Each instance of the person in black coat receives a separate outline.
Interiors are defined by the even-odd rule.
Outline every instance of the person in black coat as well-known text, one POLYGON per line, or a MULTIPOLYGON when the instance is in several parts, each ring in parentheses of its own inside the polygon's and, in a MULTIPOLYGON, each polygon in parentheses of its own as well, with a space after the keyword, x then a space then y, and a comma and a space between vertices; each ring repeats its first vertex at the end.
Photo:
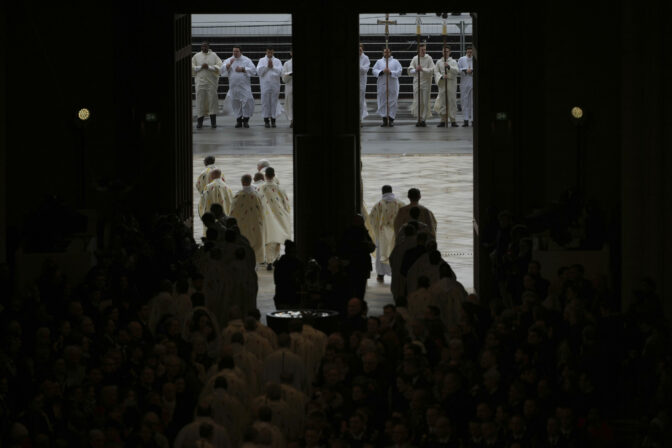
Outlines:
POLYGON ((352 296, 364 300, 366 284, 372 270, 371 254, 376 247, 365 226, 363 217, 358 214, 353 217, 351 226, 346 229, 341 238, 339 246, 339 252, 342 259, 347 262, 347 271, 350 281, 352 296))

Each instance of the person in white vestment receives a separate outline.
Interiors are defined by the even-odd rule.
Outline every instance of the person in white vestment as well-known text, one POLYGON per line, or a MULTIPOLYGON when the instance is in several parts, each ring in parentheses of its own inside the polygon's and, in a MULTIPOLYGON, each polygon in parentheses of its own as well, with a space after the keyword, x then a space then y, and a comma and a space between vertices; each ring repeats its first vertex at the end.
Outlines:
POLYGON ((256 69, 252 61, 247 57, 242 54, 242 50, 240 46, 234 46, 232 50, 233 55, 222 63, 221 75, 229 79, 229 90, 227 94, 227 101, 230 101, 233 114, 236 116, 236 128, 249 128, 249 118, 254 114, 254 98, 252 94, 251 87, 250 78, 256 75, 256 69))
POLYGON ((304 363, 308 375, 308 379, 311 383, 314 380, 318 370, 321 359, 320 358, 320 348, 315 345, 308 337, 303 334, 303 323, 300 321, 294 321, 289 324, 289 332, 291 341, 290 346, 291 350, 296 354, 300 356, 304 363))
POLYGON ((394 222, 399 209, 405 204, 395 197, 391 186, 385 184, 382 188, 382 198, 373 207, 369 215, 369 220, 374 233, 376 246, 376 264, 377 280, 383 283, 385 275, 391 275, 391 269, 389 263, 389 258, 395 245, 394 222))
POLYGON ((427 252, 418 258, 410 267, 406 275, 407 285, 406 291, 407 295, 415 291, 418 287, 418 279, 420 276, 424 276, 428 278, 431 285, 439 280, 439 273, 440 265, 444 262, 439 251, 431 248, 433 246, 433 242, 427 242, 427 252))
POLYGON ((366 94, 367 76, 371 65, 369 57, 364 53, 364 47, 361 42, 359 45, 359 68, 360 102, 360 128, 362 125, 362 120, 368 116, 366 101, 366 94))
POLYGON ((241 180, 242 188, 233 198, 231 209, 231 216, 236 218, 238 226, 242 235, 246 237, 255 253, 256 262, 261 264, 264 260, 265 251, 264 214, 264 206, 261 195, 258 192, 252 185, 252 176, 248 174, 242 176, 241 180))
POLYGON ((293 53, 291 48, 289 51, 290 55, 290 59, 283 64, 282 75, 282 81, 285 85, 285 100, 284 109, 288 119, 289 119, 290 123, 289 127, 293 129, 293 58, 293 53))
POLYGON ((273 423, 273 412, 270 406, 263 405, 257 410, 256 417, 257 419, 252 423, 252 427, 256 432, 255 443, 256 441, 255 447, 275 448, 285 448, 287 444, 286 436, 280 428, 273 423))
POLYGON ((234 260, 228 264, 228 268, 231 273, 230 277, 231 283, 227 291, 230 295, 225 302, 239 306, 243 315, 246 315, 248 311, 256 308, 256 301, 258 290, 258 277, 255 268, 256 264, 253 260, 252 267, 246 258, 247 256, 254 257, 252 250, 251 255, 247 255, 245 248, 241 246, 235 249, 234 254, 234 260))
POLYGON ((180 430, 175 439, 173 446, 175 448, 192 448, 196 446, 196 442, 200 439, 201 429, 204 425, 210 425, 212 428, 211 443, 214 448, 227 448, 232 447, 227 429, 215 421, 212 417, 212 411, 209 403, 197 405, 196 416, 193 422, 187 424, 180 430))
POLYGON ((289 409, 288 403, 284 401, 280 384, 275 382, 270 382, 265 385, 265 389, 263 395, 258 396, 252 400, 251 406, 252 416, 258 416, 259 410, 265 406, 269 407, 272 411, 271 415, 272 419, 271 422, 279 428, 286 435, 289 440, 295 440, 298 436, 298 422, 292 419, 292 410, 289 409))
POLYGON ((467 47, 465 55, 459 58, 458 63, 458 67, 460 74, 460 98, 464 122, 463 127, 469 126, 469 122, 471 119, 473 125, 473 74, 474 70, 473 57, 472 58, 473 51, 471 47, 467 47))
POLYGON ((456 117, 457 113, 457 100, 456 96, 457 90, 457 78, 459 71, 457 62, 450 56, 451 52, 450 48, 447 44, 443 50, 443 56, 435 63, 434 75, 436 83, 439 89, 434 106, 434 111, 440 114, 441 120, 437 127, 445 127, 449 120, 452 127, 457 127, 456 117), (446 97, 448 102, 448 107, 446 111, 446 97))
POLYGON ((288 196, 282 188, 274 182, 275 172, 272 167, 268 167, 265 172, 266 182, 260 187, 259 191, 263 197, 264 209, 265 249, 265 255, 269 270, 272 270, 272 264, 279 258, 280 252, 280 247, 287 239, 291 239, 290 214, 290 205, 288 196))
POLYGON ((271 343, 264 335, 257 331, 259 325, 256 319, 249 316, 245 318, 244 325, 245 334, 244 335, 245 340, 244 343, 245 349, 257 357, 261 361, 263 361, 275 350, 271 343))
POLYGON ((203 120, 206 115, 210 115, 211 125, 212 128, 216 128, 216 115, 218 111, 218 97, 217 92, 222 61, 214 52, 210 50, 208 42, 203 42, 201 46, 201 52, 195 54, 192 58, 192 74, 195 79, 197 130, 203 128, 203 120))
POLYGON ((391 269, 391 290, 395 304, 400 304, 406 295, 406 277, 401 274, 401 267, 404 256, 407 250, 417 246, 417 230, 412 226, 407 226, 399 233, 405 233, 405 237, 401 240, 398 236, 394 248, 390 255, 389 262, 391 269))
POLYGON ((238 333, 245 333, 245 328, 244 323, 240 308, 234 305, 229 308, 228 313, 228 320, 226 324, 221 331, 223 344, 226 345, 230 344, 231 340, 233 334, 238 333))
POLYGON ((261 390, 261 369, 262 365, 260 360, 253 353, 246 349, 244 344, 245 340, 245 336, 240 332, 235 332, 230 339, 230 349, 234 364, 242 370, 248 379, 248 385, 253 396, 257 395, 261 390))
POLYGON ((426 44, 422 43, 418 48, 418 52, 411 61, 408 68, 408 74, 413 77, 413 102, 411 108, 412 115, 418 119, 416 126, 426 126, 426 119, 432 116, 432 106, 430 103, 430 95, 435 65, 432 58, 426 54, 426 44), (421 111, 417 110, 420 105, 421 111))
POLYGON ((205 169, 199 174, 196 184, 196 188, 199 194, 202 194, 204 188, 210 181, 209 175, 212 170, 218 169, 215 163, 215 156, 207 156, 204 160, 205 169))
POLYGON ((410 188, 407 194, 410 204, 406 205, 400 209, 394 223, 395 234, 398 234, 403 224, 411 220, 411 211, 414 207, 418 208, 420 213, 417 220, 427 225, 430 236, 434 239, 436 239, 437 222, 433 212, 418 203, 421 198, 421 193, 419 189, 415 188, 410 188))
MULTIPOLYGON (((261 173, 264 177, 262 177, 262 181, 265 181, 265 174, 266 169, 270 167, 270 163, 268 159, 260 159, 257 163, 257 171, 258 173, 255 174, 255 181, 256 183, 257 178, 256 174, 257 174, 261 173)), ((280 184, 278 177, 276 172, 273 180, 276 184, 280 184)))
POLYGON ((276 120, 279 92, 280 94, 280 80, 282 73, 283 66, 280 60, 273 56, 274 50, 270 47, 266 49, 266 56, 260 59, 256 68, 260 80, 261 98, 261 102, 264 121, 265 128, 276 127, 276 120))
POLYGON ((265 177, 264 173, 258 172, 254 174, 253 181, 253 187, 258 191, 259 191, 261 187, 265 182, 265 177))
POLYGON ((262 381, 267 382, 285 383, 290 384, 295 388, 309 395, 311 392, 306 367, 302 359, 290 349, 291 340, 289 334, 283 333, 278 336, 278 349, 266 357, 263 362, 262 371, 262 381))
POLYGON ((399 84, 399 77, 401 76, 403 69, 400 63, 392 56, 389 48, 385 48, 383 52, 383 57, 377 61, 372 70, 372 74, 377 80, 377 112, 383 119, 382 127, 393 127, 398 106, 399 84))
POLYGON ((210 210, 211 205, 215 203, 222 205, 225 216, 230 214, 231 207, 233 200, 233 194, 230 187, 226 184, 220 169, 215 169, 210 172, 210 182, 206 185, 200 198, 198 207, 199 215, 202 217, 205 212, 210 210))
POLYGON ((417 278, 417 289, 407 295, 407 308, 410 318, 416 320, 424 319, 426 310, 428 306, 432 305, 436 306, 434 301, 434 297, 429 289, 430 283, 428 277, 422 275, 417 278))
POLYGON ((253 329, 262 336, 267 339, 274 351, 277 347, 277 336, 275 332, 269 327, 265 325, 260 322, 261 314, 258 308, 247 313, 249 317, 253 317, 256 322, 256 328, 253 329))
POLYGON ((205 399, 211 402, 212 416, 213 420, 228 429, 231 441, 234 446, 239 446, 243 432, 249 423, 248 412, 240 401, 228 391, 228 382, 225 376, 220 376, 215 378, 213 393, 205 399))
POLYGON ((459 324, 462 307, 462 303, 468 300, 468 295, 465 289, 461 283, 457 281, 454 271, 447 263, 442 263, 439 269, 440 280, 430 286, 430 292, 432 296, 433 303, 440 308, 440 314, 442 322, 446 328, 450 328, 459 324))

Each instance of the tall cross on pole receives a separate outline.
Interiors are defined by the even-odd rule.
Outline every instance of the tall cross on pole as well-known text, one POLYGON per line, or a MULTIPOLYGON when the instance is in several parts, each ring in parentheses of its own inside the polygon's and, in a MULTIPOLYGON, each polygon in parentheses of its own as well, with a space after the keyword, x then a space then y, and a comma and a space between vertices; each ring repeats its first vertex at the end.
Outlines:
MULTIPOLYGON (((385 24, 385 50, 389 50, 389 24, 397 24, 397 21, 389 21, 389 13, 385 13, 385 20, 377 20, 378 25, 385 24)), ((389 57, 386 57, 386 116, 386 120, 389 120, 389 57)))
POLYGON ((417 60, 418 66, 416 67, 417 79, 417 104, 418 120, 415 126, 421 126, 422 121, 422 110, 421 77, 421 71, 417 69, 421 66, 420 46, 421 32, 421 19, 419 15, 416 18, 416 25, 417 47, 417 60))
POLYGON ((443 17, 442 31, 443 39, 443 43, 444 77, 445 109, 445 127, 448 128, 449 115, 448 92, 448 80, 447 76, 449 68, 446 54, 447 38, 447 18, 443 17))

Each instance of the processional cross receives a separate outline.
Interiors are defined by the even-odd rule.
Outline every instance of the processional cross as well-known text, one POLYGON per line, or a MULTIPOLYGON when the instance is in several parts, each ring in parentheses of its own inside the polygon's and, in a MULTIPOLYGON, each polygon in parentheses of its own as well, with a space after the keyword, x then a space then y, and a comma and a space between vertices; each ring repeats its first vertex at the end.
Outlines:
POLYGON ((417 94, 418 120, 415 126, 421 126, 422 120, 422 110, 421 103, 422 105, 421 82, 421 70, 418 70, 418 67, 421 69, 420 41, 421 37, 421 19, 419 15, 416 18, 416 25, 417 47, 417 60, 418 66, 416 70, 418 76, 417 81, 417 94))
MULTIPOLYGON (((389 19, 389 13, 385 13, 385 20, 377 20, 378 25, 385 24, 385 49, 389 51, 389 25, 393 24, 397 24, 397 20, 391 21, 389 19)), ((385 57, 386 63, 386 111, 386 120, 389 119, 389 54, 385 57)))
POLYGON ((445 112, 445 127, 448 128, 449 115, 448 98, 448 78, 447 76, 449 68, 446 54, 447 40, 447 29, 446 18, 444 15, 443 20, 442 28, 443 42, 443 50, 444 70, 444 74, 445 112))

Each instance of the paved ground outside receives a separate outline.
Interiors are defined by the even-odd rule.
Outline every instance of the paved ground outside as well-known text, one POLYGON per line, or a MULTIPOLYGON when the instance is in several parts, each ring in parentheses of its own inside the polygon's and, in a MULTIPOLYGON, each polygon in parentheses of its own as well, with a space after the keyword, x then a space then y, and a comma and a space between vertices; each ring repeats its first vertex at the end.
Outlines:
MULTIPOLYGON (((443 257, 454 269, 460 282, 469 289, 473 289, 473 127, 437 128, 438 117, 428 121, 427 128, 414 127, 415 120, 406 112, 408 104, 402 103, 394 128, 381 128, 379 119, 372 112, 364 121, 361 132, 362 148, 362 167, 364 186, 364 200, 368 210, 379 200, 381 185, 391 184, 396 195, 407 202, 406 194, 409 188, 416 187, 422 191, 422 203, 434 212, 438 221, 437 242, 443 257)), ((240 178, 244 173, 254 174, 258 159, 267 158, 275 169, 281 185, 293 200, 292 145, 293 134, 285 117, 278 117, 276 128, 265 129, 261 116, 253 116, 248 129, 234 129, 235 118, 218 115, 217 129, 211 129, 207 118, 202 129, 194 131, 194 182, 203 167, 203 157, 213 155, 234 193, 240 189, 240 178)), ((393 302, 389 290, 389 277, 383 285, 376 282, 375 273, 369 281, 366 299, 372 315, 381 314, 383 305, 393 302)), ((275 309, 272 300, 274 289, 272 273, 259 269, 258 305, 263 315, 275 309)), ((194 226, 196 239, 202 236, 202 222, 195 218, 194 226)), ((197 216, 198 194, 194 188, 194 215, 197 216)), ((373 101, 369 101, 369 109, 373 108, 373 101)))

